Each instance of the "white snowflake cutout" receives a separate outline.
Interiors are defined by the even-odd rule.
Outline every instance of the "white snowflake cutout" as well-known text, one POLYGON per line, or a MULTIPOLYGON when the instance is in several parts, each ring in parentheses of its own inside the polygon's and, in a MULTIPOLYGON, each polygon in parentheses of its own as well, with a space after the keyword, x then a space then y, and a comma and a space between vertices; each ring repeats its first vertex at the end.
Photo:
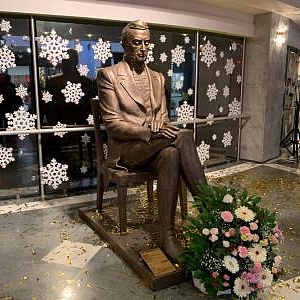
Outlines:
POLYGON ((94 51, 94 59, 98 59, 104 64, 108 58, 112 57, 111 49, 109 41, 103 41, 102 38, 99 38, 97 43, 94 45, 92 45, 92 47, 94 51))
POLYGON ((0 29, 1 31, 9 33, 9 32, 12 27, 10 24, 10 21, 7 21, 3 19, 0 24, 0 29))
POLYGON ((217 77, 221 76, 220 75, 220 70, 216 70, 215 75, 217 77))
POLYGON ((226 147, 231 145, 231 142, 233 138, 230 131, 229 131, 225 133, 224 132, 222 142, 224 146, 225 149, 226 147))
POLYGON ((173 70, 169 69, 167 73, 168 76, 171 77, 173 76, 173 70))
POLYGON ((164 52, 160 54, 160 58, 159 58, 161 62, 166 62, 167 61, 167 57, 168 57, 165 52, 164 52))
MULTIPOLYGON (((68 126, 65 124, 63 124, 58 121, 57 125, 53 126, 53 129, 64 129, 68 126)), ((58 132, 54 132, 54 136, 58 136, 62 138, 63 138, 63 136, 68 132, 64 131, 60 131, 58 132)))
POLYGON ((197 152, 199 159, 199 160, 202 166, 204 163, 204 162, 210 158, 209 153, 210 145, 207 144, 202 140, 201 144, 196 147, 197 152))
POLYGON ((79 64, 78 68, 77 69, 79 72, 81 76, 87 76, 89 71, 89 69, 87 65, 85 65, 79 64))
MULTIPOLYGON (((179 121, 186 122, 194 119, 194 106, 189 106, 191 105, 187 104, 187 101, 184 101, 184 103, 178 107, 176 108, 177 116, 177 121, 179 121)), ((184 123, 183 126, 185 128, 187 124, 184 123)))
POLYGON ((160 35, 160 41, 161 43, 165 43, 166 41, 166 36, 164 35, 160 35))
POLYGON ((189 88, 187 92, 187 93, 189 96, 193 95, 193 89, 191 88, 189 88))
POLYGON ((148 49, 147 58, 145 62, 147 64, 150 62, 154 62, 153 51, 153 50, 155 46, 155 44, 151 43, 150 44, 148 49))
MULTIPOLYGON (((210 113, 209 113, 207 117, 205 118, 208 119, 213 119, 214 117, 214 115, 210 113)), ((213 120, 209 120, 208 122, 207 120, 207 124, 212 125, 214 121, 213 120)))
POLYGON ((81 168, 80 169, 80 170, 82 174, 86 174, 88 170, 87 165, 86 167, 86 162, 84 162, 81 168))
POLYGON ((15 88, 16 92, 16 95, 22 98, 23 100, 27 95, 28 97, 28 94, 27 87, 24 87, 21 83, 20 86, 15 88))
POLYGON ((108 156, 108 147, 106 143, 103 144, 104 159, 107 160, 108 156))
POLYGON ((50 163, 45 166, 40 168, 41 176, 41 183, 49 185, 53 187, 53 189, 57 189, 60 184, 65 181, 68 181, 69 179, 67 175, 67 173, 68 165, 59 163, 53 158, 50 163))
POLYGON ((0 48, 0 71, 3 72, 10 68, 16 67, 15 58, 15 56, 12 50, 9 49, 7 45, 5 45, 0 48))
POLYGON ((230 94, 230 90, 228 86, 226 85, 223 89, 223 95, 226 99, 230 94))
POLYGON ((234 40, 234 42, 232 42, 230 49, 231 50, 236 51, 237 49, 237 44, 234 40))
POLYGON ((69 81, 67 81, 67 87, 66 85, 64 89, 61 90, 65 97, 65 101, 66 103, 71 102, 77 104, 79 104, 79 100, 85 95, 81 88, 81 83, 72 83, 69 81))
POLYGON ((15 161, 15 159, 12 155, 13 148, 7 148, 0 145, 0 166, 4 169, 10 162, 15 161))
POLYGON ((179 67, 181 63, 185 62, 185 51, 182 46, 176 45, 175 49, 173 49, 171 50, 172 56, 171 62, 174 63, 179 67))
POLYGON ((184 42, 185 44, 189 44, 190 42, 190 37, 189 36, 185 36, 184 38, 184 42))
POLYGON ((86 119, 89 125, 93 126, 94 125, 94 121, 93 116, 92 114, 89 114, 87 119, 86 119))
POLYGON ((212 135, 212 140, 215 141, 216 141, 217 137, 217 135, 215 134, 212 135))
POLYGON ((86 132, 82 137, 81 135, 81 142, 85 144, 85 145, 89 143, 90 143, 90 137, 89 134, 88 136, 86 132))
POLYGON ((42 100, 46 103, 48 103, 52 101, 52 99, 53 95, 47 91, 43 91, 42 96, 42 100))
POLYGON ((78 42, 77 44, 76 42, 75 49, 78 53, 84 52, 83 51, 83 46, 78 42))
POLYGON ((217 90, 215 83, 211 84, 208 84, 208 88, 206 93, 207 97, 208 95, 209 101, 216 100, 218 92, 218 88, 217 90))
MULTIPOLYGON (((35 121, 38 117, 34 114, 31 114, 26 111, 25 110, 23 106, 20 106, 18 110, 13 112, 14 113, 6 113, 5 116, 8 120, 8 127, 5 129, 9 131, 20 130, 28 130, 35 129, 35 121)), ((20 140, 24 140, 25 138, 28 134, 18 134, 18 136, 20 140)))
POLYGON ((178 90, 182 89, 183 85, 183 82, 181 80, 177 80, 175 84, 175 89, 178 90))
POLYGON ((233 63, 233 59, 231 58, 226 60, 226 64, 224 68, 225 68, 227 76, 228 75, 233 73, 233 71, 234 67, 235 69, 235 64, 233 63))
POLYGON ((0 105, 4 100, 4 98, 2 94, 0 94, 0 105))
POLYGON ((239 75, 237 75, 236 80, 239 85, 242 81, 242 77, 239 73, 239 75))
POLYGON ((229 113, 228 116, 239 116, 237 115, 241 114, 241 103, 242 102, 238 101, 235 97, 234 100, 228 104, 229 109, 229 113))
POLYGON ((46 58, 54 67, 64 59, 68 59, 69 58, 69 54, 67 53, 69 40, 65 39, 62 39, 62 37, 57 35, 56 31, 52 28, 50 35, 44 36, 46 37, 42 36, 39 37, 39 41, 41 45, 41 50, 39 54, 40 58, 46 58))
POLYGON ((216 52, 216 47, 208 40, 205 45, 201 47, 200 55, 201 57, 200 61, 205 63, 207 65, 208 69, 212 63, 217 61, 216 55, 215 50, 216 52))

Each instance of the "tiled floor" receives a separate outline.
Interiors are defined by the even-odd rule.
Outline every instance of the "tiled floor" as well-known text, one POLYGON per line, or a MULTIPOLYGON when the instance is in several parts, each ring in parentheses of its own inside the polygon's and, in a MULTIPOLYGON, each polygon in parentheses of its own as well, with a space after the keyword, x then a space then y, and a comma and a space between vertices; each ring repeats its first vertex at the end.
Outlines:
MULTIPOLYGON (((152 291, 145 287, 140 280, 127 265, 110 250, 89 227, 78 218, 77 208, 92 204, 96 194, 89 195, 46 201, 36 201, 19 204, 14 201, 10 203, 6 200, 0 207, 0 299, 27 300, 65 300, 136 299, 188 299, 206 299, 205 295, 201 294, 188 282, 159 291, 152 291)), ((266 299, 282 299, 293 300, 300 299, 300 286, 299 271, 300 267, 299 240, 300 225, 299 221, 300 211, 300 170, 295 162, 284 160, 279 160, 264 164, 246 163, 214 171, 209 170, 205 173, 210 182, 225 184, 229 182, 233 182, 248 189, 252 192, 262 196, 262 204, 276 211, 278 220, 283 228, 286 240, 280 249, 287 272, 281 280, 291 280, 279 282, 266 299)), ((106 197, 115 197, 112 192, 106 197)))

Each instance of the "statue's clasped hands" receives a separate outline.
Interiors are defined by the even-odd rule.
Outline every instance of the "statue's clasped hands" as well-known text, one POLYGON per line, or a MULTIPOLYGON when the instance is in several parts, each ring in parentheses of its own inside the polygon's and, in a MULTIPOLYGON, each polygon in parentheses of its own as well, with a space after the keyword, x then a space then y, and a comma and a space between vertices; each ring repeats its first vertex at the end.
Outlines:
POLYGON ((163 138, 163 137, 171 139, 176 137, 179 131, 179 128, 176 127, 169 123, 167 123, 163 121, 151 121, 151 123, 149 125, 151 134, 151 138, 154 139, 159 138, 163 138))

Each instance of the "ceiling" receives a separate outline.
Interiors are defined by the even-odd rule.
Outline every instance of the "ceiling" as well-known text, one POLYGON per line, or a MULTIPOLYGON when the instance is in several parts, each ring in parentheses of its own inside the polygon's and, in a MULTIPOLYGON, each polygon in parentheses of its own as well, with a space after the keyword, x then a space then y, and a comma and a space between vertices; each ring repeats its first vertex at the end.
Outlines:
POLYGON ((287 17, 300 25, 300 0, 170 0, 166 1, 158 0, 111 0, 110 2, 124 3, 128 4, 152 7, 155 7, 161 9, 168 9, 196 13, 208 13, 221 16, 227 13, 233 11, 237 13, 237 16, 241 16, 241 18, 254 15, 272 12, 287 17))

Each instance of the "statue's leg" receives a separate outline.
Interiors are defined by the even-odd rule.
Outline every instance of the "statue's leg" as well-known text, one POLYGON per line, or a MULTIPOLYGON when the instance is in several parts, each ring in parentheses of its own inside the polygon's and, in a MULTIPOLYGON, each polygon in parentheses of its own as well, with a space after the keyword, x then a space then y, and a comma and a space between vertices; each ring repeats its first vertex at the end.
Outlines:
POLYGON ((173 143, 180 153, 181 171, 182 176, 189 190, 193 196, 196 195, 197 190, 196 185, 200 182, 207 183, 205 176, 203 168, 200 163, 196 149, 196 147, 193 136, 193 132, 189 130, 182 129, 179 133, 176 139, 173 143))
POLYGON ((165 254, 177 261, 181 252, 181 248, 174 235, 174 224, 176 208, 178 196, 178 190, 180 175, 180 155, 178 149, 172 146, 168 146, 160 151, 149 165, 150 170, 157 174, 158 178, 157 183, 157 193, 159 217, 159 237, 158 239, 159 245, 163 250, 165 254))

